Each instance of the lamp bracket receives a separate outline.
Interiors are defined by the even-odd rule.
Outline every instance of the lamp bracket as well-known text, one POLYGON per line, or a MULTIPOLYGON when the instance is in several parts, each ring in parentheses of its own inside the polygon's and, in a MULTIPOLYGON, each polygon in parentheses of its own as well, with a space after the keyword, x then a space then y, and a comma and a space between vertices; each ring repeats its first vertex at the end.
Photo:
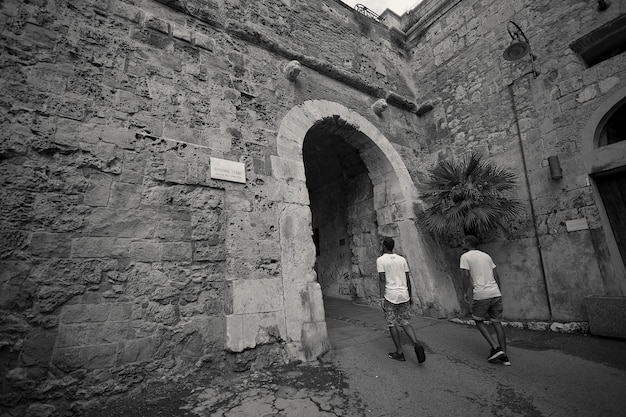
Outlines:
POLYGON ((521 42, 525 43, 528 47, 529 51, 528 53, 531 59, 532 73, 536 78, 540 73, 534 68, 534 63, 537 58, 532 52, 532 48, 530 47, 530 43, 520 26, 513 21, 508 21, 507 26, 507 31, 512 40, 516 42, 521 42))
POLYGON ((507 25, 507 30, 510 36, 513 40, 520 41, 523 39, 526 43, 530 45, 530 44, 527 38, 521 28, 515 22, 511 21, 509 21, 507 25), (513 32, 511 29, 513 26, 513 32))

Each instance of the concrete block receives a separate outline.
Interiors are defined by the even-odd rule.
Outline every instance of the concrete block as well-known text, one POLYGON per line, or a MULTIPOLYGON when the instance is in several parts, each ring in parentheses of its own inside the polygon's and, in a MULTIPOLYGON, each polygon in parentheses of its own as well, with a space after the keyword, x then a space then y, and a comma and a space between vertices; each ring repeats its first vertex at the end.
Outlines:
POLYGON ((584 305, 588 318, 591 333, 595 335, 622 338, 626 338, 626 296, 592 296, 585 297, 584 301, 584 305))

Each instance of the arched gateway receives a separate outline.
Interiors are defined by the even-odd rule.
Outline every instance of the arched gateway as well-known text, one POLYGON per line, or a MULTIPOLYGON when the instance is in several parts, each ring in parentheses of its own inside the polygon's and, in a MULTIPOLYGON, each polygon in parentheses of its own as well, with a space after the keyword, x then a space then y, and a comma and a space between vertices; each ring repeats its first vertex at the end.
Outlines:
MULTIPOLYGON (((306 102, 291 109, 282 120, 277 137, 277 156, 271 156, 273 190, 281 197, 275 199, 278 203, 281 252, 282 278, 273 294, 283 306, 284 323, 276 323, 287 343, 289 356, 295 359, 308 360, 316 357, 329 349, 321 290, 314 271, 315 249, 312 237, 311 218, 303 158, 303 144, 308 131, 314 126, 324 123, 337 131, 341 131, 341 137, 358 151, 366 167, 373 186, 374 201, 379 235, 394 237, 409 262, 418 299, 417 304, 422 313, 441 318, 459 310, 458 298, 449 276, 437 266, 436 244, 418 231, 415 221, 416 207, 420 206, 417 192, 405 164, 393 146, 374 125, 355 112, 338 103, 320 100, 306 102)), ((229 333, 237 321, 232 315, 227 323, 229 333)), ((233 288, 233 299, 238 299, 237 289, 233 288)), ((234 350, 240 350, 243 346, 227 346, 234 350)))

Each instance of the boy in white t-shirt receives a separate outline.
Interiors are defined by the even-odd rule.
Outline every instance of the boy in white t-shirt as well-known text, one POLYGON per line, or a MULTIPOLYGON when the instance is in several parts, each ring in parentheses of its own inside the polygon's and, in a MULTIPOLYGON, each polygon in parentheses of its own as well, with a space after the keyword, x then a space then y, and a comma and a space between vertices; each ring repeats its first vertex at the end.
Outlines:
POLYGON ((463 247, 466 251, 460 258, 460 267, 462 271, 465 302, 469 304, 467 293, 468 288, 467 284, 471 284, 473 289, 473 301, 471 307, 472 316, 476 323, 478 329, 490 345, 491 349, 488 359, 489 361, 497 359, 505 365, 511 364, 506 353, 506 340, 504 330, 501 323, 503 310, 502 298, 499 286, 499 277, 492 259, 488 254, 477 249, 478 245, 478 240, 475 236, 469 235, 463 239, 463 247), (495 331, 497 342, 493 337, 488 327, 483 321, 490 320, 495 331))
POLYGON ((386 237, 383 241, 383 255, 377 258, 376 262, 379 279, 380 301, 396 350, 387 355, 392 359, 402 361, 406 360, 402 349, 398 327, 402 327, 412 343, 419 363, 423 363, 425 359, 424 349, 416 338, 415 332, 409 322, 410 314, 409 308, 411 303, 411 289, 408 264, 405 258, 393 253, 395 243, 392 238, 386 237))

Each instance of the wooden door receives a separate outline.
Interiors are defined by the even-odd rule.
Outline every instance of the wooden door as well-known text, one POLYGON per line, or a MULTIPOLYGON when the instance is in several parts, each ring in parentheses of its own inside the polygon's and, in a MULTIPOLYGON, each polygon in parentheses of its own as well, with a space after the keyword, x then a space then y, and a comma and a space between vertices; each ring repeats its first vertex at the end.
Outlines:
POLYGON ((615 239, 623 262, 626 260, 626 169, 615 173, 593 176, 601 196, 615 239))

